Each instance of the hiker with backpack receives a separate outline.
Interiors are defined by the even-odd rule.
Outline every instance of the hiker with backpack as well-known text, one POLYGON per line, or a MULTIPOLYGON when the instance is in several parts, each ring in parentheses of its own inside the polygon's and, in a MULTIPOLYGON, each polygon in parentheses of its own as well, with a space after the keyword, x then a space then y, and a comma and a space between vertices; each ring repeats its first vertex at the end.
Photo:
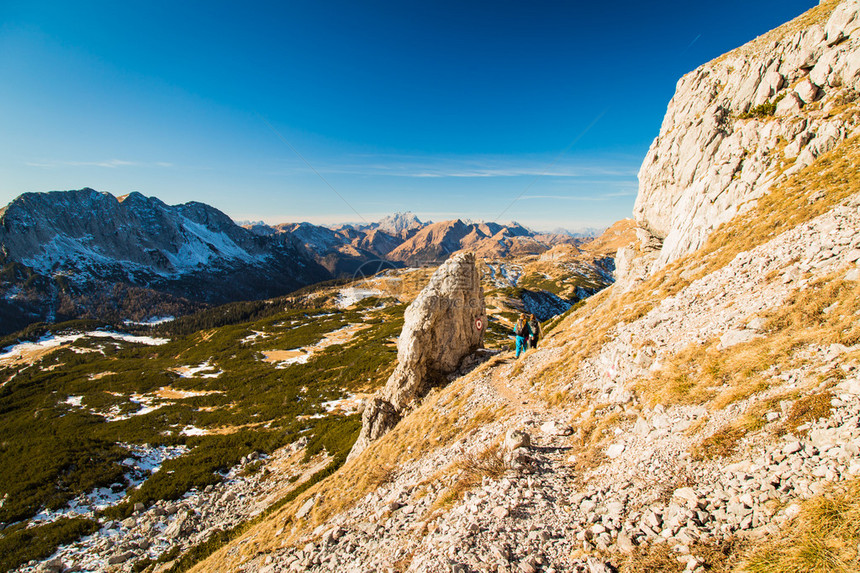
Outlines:
POLYGON ((537 348, 538 339, 539 339, 541 335, 541 331, 540 324, 535 315, 531 314, 528 322, 530 331, 529 343, 529 347, 533 349, 537 348))
POLYGON ((531 333, 527 316, 524 312, 520 317, 516 324, 514 332, 516 337, 516 358, 527 349, 527 342, 531 333))

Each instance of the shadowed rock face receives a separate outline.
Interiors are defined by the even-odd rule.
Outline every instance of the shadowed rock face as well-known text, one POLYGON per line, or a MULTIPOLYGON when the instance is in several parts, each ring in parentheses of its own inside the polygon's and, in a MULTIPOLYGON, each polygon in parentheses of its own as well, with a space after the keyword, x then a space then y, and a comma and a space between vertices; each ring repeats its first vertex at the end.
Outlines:
POLYGON ((405 311, 405 323, 398 342, 398 361, 395 369, 385 386, 365 408, 362 419, 362 430, 349 458, 354 457, 396 424, 413 401, 427 394, 430 389, 446 381, 446 376, 456 371, 464 359, 483 346, 483 335, 487 320, 482 286, 473 253, 459 253, 448 260, 433 274, 428 285, 405 311))

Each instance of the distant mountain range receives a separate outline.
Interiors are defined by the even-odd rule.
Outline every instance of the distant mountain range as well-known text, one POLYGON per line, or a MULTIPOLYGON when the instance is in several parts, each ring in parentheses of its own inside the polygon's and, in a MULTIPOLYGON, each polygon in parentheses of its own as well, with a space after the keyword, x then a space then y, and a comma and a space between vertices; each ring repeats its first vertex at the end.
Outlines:
POLYGON ((150 318, 154 313, 181 314, 205 304, 276 297, 316 282, 374 272, 381 267, 436 265, 458 250, 468 249, 487 259, 541 253, 560 243, 575 246, 579 239, 567 233, 537 234, 519 225, 461 221, 422 222, 412 213, 399 213, 370 224, 351 224, 329 227, 297 222, 272 226, 254 222, 240 227, 221 211, 197 201, 171 207, 156 198, 134 193, 120 197, 86 188, 81 190, 23 194, 0 210, 0 333, 8 333, 34 322, 86 317, 116 320, 150 318))
POLYGON ((299 240, 317 262, 336 275, 353 273, 370 261, 384 261, 396 266, 413 266, 434 265, 443 261, 456 251, 468 249, 485 258, 499 258, 528 254, 540 254, 558 244, 576 244, 595 235, 598 229, 589 229, 589 233, 575 234, 562 229, 551 233, 536 233, 516 223, 502 224, 490 222, 472 222, 459 219, 439 222, 423 222, 411 213, 397 213, 372 224, 344 224, 330 227, 313 225, 309 223, 290 223, 271 226, 260 223, 247 224, 246 228, 259 235, 268 236, 287 234, 299 240))

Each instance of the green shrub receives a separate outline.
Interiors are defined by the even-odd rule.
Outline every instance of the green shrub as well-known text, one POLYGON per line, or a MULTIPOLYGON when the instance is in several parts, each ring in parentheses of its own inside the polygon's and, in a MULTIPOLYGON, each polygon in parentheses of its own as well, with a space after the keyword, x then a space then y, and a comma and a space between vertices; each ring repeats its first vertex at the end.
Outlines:
POLYGON ((0 570, 7 571, 14 569, 31 560, 43 559, 51 555, 60 546, 76 540, 83 536, 91 534, 99 529, 99 525, 91 520, 79 518, 75 519, 61 519, 48 524, 31 528, 20 526, 9 528, 0 533, 0 570))
MULTIPOLYGON (((201 488, 222 480, 222 474, 252 452, 269 453, 292 442, 304 431, 310 442, 311 455, 325 449, 340 465, 354 442, 360 423, 358 415, 306 419, 322 412, 321 402, 342 398, 347 392, 373 390, 384 382, 396 361, 396 348, 389 343, 402 329, 404 304, 377 310, 355 309, 347 311, 285 309, 282 304, 250 303, 209 310, 162 326, 172 339, 164 345, 148 346, 97 338, 77 340, 73 348, 60 349, 43 357, 36 365, 5 374, 13 379, 0 388, 0 497, 8 499, 0 511, 0 522, 6 524, 28 519, 43 508, 60 508, 71 499, 94 488, 123 482, 128 468, 120 462, 133 454, 126 445, 188 445, 189 452, 167 461, 122 503, 102 512, 112 519, 123 519, 132 513, 133 503, 178 498, 191 488, 201 488), (281 369, 260 359, 263 351, 311 346, 333 330, 356 322, 367 326, 352 340, 317 352, 308 362, 281 369), (142 406, 135 395, 150 395, 162 387, 211 393, 180 399, 153 398, 154 411, 135 416, 142 406), (194 366, 208 361, 220 375, 215 378, 183 378, 173 370, 180 366, 194 366), (188 437, 181 432, 187 425, 205 429, 226 428, 228 432, 188 437), (264 331, 270 336, 246 343, 239 342, 254 331, 264 331), (107 421, 108 412, 128 415, 127 419, 107 421), (80 406, 67 402, 70 396, 82 397, 80 406)), ((79 323, 80 330, 89 330, 93 323, 79 323)), ((37 336, 44 332, 35 327, 28 334, 37 336)))
POLYGON ((746 112, 739 115, 739 119, 764 118, 769 117, 774 115, 779 102, 785 97, 786 93, 783 93, 773 100, 759 105, 752 108, 746 112))

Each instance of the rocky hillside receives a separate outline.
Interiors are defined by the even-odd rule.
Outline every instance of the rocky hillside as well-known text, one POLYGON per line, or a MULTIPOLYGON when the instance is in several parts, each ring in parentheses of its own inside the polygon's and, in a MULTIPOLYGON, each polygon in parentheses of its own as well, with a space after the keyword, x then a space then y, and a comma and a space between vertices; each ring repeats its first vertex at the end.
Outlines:
POLYGON ((641 231, 641 257, 633 264, 633 252, 626 252, 620 267, 621 280, 640 278, 703 245, 714 229, 753 206, 775 183, 815 162, 817 158, 857 131, 860 88, 860 24, 856 3, 828 0, 802 16, 685 75, 679 82, 659 132, 650 149, 639 172, 640 188, 633 213, 641 231))
POLYGON ((845 169, 860 160, 860 142, 853 138, 822 158, 830 164, 823 170, 808 167, 766 195, 755 208, 715 233, 704 249, 684 257, 630 291, 600 293, 549 330, 544 346, 517 362, 504 353, 427 398, 392 430, 333 476, 304 493, 202 563, 197 571, 344 571, 388 568, 400 571, 703 571, 710 570, 767 571, 856 570, 857 542, 852 526, 860 453, 853 444, 860 435, 860 333, 855 316, 860 312, 860 185, 844 181, 845 169), (847 507, 826 531, 809 530, 825 504, 847 507), (816 546, 834 547, 822 559, 840 558, 846 567, 813 569, 816 546), (775 556, 802 560, 762 569, 775 556))
MULTIPOLYGON (((282 461, 289 456, 342 460, 359 427, 304 444, 300 436, 330 400, 377 387, 402 365, 391 362, 402 310, 370 297, 351 310, 316 313, 296 331, 298 315, 240 325, 226 332, 198 331, 163 351, 135 349, 125 370, 123 404, 182 382, 166 368, 210 368, 208 344, 217 345, 221 381, 197 380, 191 389, 224 391, 200 401, 194 420, 258 431, 290 430, 285 450, 269 442, 242 447, 261 450, 250 471, 272 476, 283 490, 249 477, 232 499, 236 460, 214 465, 202 447, 193 459, 223 473, 219 481, 170 503, 153 502, 143 487, 123 506, 122 521, 94 515, 78 535, 91 534, 22 570, 84 568, 90 548, 117 570, 275 572, 287 571, 540 572, 855 572, 860 570, 860 320, 860 137, 853 125, 860 105, 850 94, 859 3, 824 2, 798 19, 687 76, 670 106, 663 129, 643 165, 634 230, 623 224, 613 231, 622 246, 633 232, 638 240, 617 258, 624 279, 544 324, 539 347, 517 360, 504 344, 472 356, 470 372, 458 371, 392 415, 393 426, 354 456, 290 487, 282 461), (258 363, 245 380, 240 362, 260 355, 236 350, 238 338, 294 368, 313 345, 324 344, 315 322, 330 328, 367 326, 374 339, 327 343, 315 357, 327 376, 302 367, 303 383, 286 382, 296 399, 280 399, 274 374, 258 363), (160 365, 161 375, 140 380, 138 359, 160 365), (223 518, 230 512, 255 518, 241 524, 223 518), (178 549, 168 550, 164 539, 176 535, 178 549), (295 407, 307 418, 280 415, 295 407), (790 139, 786 125, 803 126, 790 139)), ((87 367, 72 349, 62 356, 80 377, 60 378, 48 368, 2 375, 27 392, 53 380, 64 384, 44 400, 27 393, 29 409, 15 417, 36 436, 46 428, 31 411, 69 423, 81 403, 90 416, 105 414, 105 391, 82 403, 76 392, 112 366, 111 356, 94 354, 95 365, 87 367)), ((576 263, 579 246, 550 249, 525 261, 485 261, 482 271, 488 326, 505 315, 495 305, 504 288, 520 288, 576 263)), ((466 332, 480 315, 446 313, 463 324, 436 329, 431 312, 414 322, 406 340, 423 340, 431 357, 446 345, 440 331, 466 332)), ((368 281, 363 291, 396 283, 425 309, 430 302, 418 294, 430 280, 430 269, 396 270, 368 281)), ((435 230, 461 248, 466 224, 453 222, 435 230)), ((22 495, 0 505, 5 512, 41 509, 22 495)), ((347 428, 350 419, 331 416, 311 429, 347 428)), ((179 430, 189 411, 173 403, 171 425, 179 430)), ((108 467, 122 457, 94 441, 108 467)), ((129 425, 129 444, 155 431, 129 425)), ((596 243, 604 252, 618 246, 609 235, 596 243)), ((344 306, 367 294, 354 287, 344 306)), ((27 528, 13 524, 13 533, 26 541, 27 528)), ((34 478, 32 488, 53 504, 34 478)), ((159 472, 171 484, 178 476, 159 472)))
MULTIPOLYGON (((851 132, 858 105, 849 97, 827 110, 828 90, 847 89, 858 3, 824 3, 791 23, 688 76, 679 92, 707 82, 708 74, 732 59, 737 66, 724 82, 749 81, 766 93, 753 70, 778 71, 807 37, 815 62, 804 61, 800 79, 788 73, 761 102, 775 104, 773 115, 750 95, 749 107, 729 107, 732 128, 702 143, 700 133, 716 116, 702 115, 700 125, 673 124, 679 97, 674 100, 654 149, 671 140, 667 153, 692 157, 691 163, 669 161, 653 150, 645 160, 637 213, 639 245, 629 248, 626 270, 641 270, 637 281, 611 287, 545 327, 545 342, 518 361, 504 352, 427 397, 391 430, 341 469, 232 540, 196 567, 196 571, 697 571, 857 571, 860 567, 857 494, 860 483, 860 280, 860 136, 851 132), (798 95, 797 123, 816 129, 800 147, 805 149, 839 120, 843 130, 828 144, 790 162, 783 151, 798 138, 778 139, 768 155, 749 148, 743 165, 772 167, 771 177, 752 178, 743 166, 736 177, 723 147, 743 134, 760 143, 789 124, 775 92, 790 89, 798 95), (693 194, 689 185, 704 185, 708 166, 728 166, 718 195, 693 194), (807 79, 825 94, 822 101, 803 100, 796 88, 807 79), (810 77, 823 56, 828 58, 827 82, 810 77), (662 223, 647 198, 662 202, 672 216, 662 223), (653 186, 651 164, 663 164, 661 193, 653 186), (687 182, 685 164, 697 175, 687 182)), ((711 92, 705 91, 700 110, 710 110, 711 92)))

